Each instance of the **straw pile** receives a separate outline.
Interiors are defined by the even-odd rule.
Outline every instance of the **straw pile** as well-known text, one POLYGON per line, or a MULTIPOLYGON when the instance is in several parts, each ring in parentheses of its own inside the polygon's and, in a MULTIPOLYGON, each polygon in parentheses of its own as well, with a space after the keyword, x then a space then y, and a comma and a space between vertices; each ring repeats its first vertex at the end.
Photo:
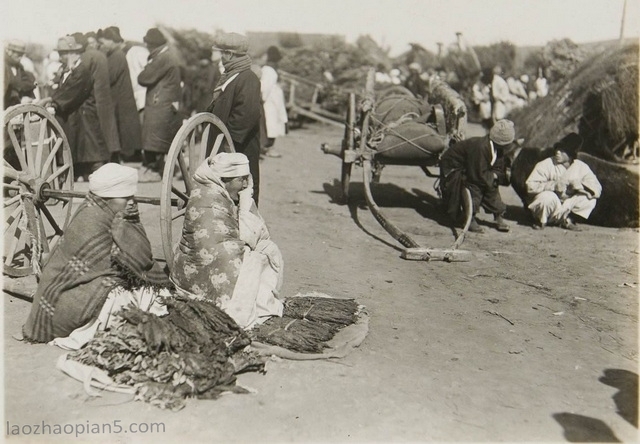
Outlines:
POLYGON ((534 101, 531 105, 511 114, 509 118, 514 121, 520 137, 524 137, 531 146, 550 146, 564 134, 572 131, 579 132, 585 141, 582 151, 607 160, 620 160, 622 151, 628 142, 638 140, 638 43, 633 43, 613 49, 609 48, 598 53, 585 60, 568 78, 552 88, 551 95, 534 101))

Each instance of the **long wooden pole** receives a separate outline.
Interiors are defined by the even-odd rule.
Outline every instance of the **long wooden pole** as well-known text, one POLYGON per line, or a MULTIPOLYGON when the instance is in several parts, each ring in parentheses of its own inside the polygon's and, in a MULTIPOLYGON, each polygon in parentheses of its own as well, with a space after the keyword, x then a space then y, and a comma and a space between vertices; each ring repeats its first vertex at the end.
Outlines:
MULTIPOLYGON (((86 192, 79 191, 46 189, 42 191, 42 196, 46 198, 82 198, 86 197, 86 192)), ((133 199, 138 203, 156 205, 160 205, 161 198, 157 197, 133 196, 133 199)), ((178 206, 179 200, 175 198, 171 198, 171 206, 178 206)))
POLYGON ((620 30, 620 42, 622 42, 624 38, 624 28, 626 16, 626 14, 627 0, 623 0, 623 7, 621 23, 620 30))

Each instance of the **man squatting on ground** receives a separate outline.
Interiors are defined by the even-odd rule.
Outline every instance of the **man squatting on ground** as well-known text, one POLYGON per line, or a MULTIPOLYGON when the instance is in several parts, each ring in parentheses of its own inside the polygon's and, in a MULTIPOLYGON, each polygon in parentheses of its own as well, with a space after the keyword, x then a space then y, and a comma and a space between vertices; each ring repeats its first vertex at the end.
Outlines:
POLYGON ((506 120, 499 120, 491 129, 488 136, 470 138, 456 143, 443 154, 440 163, 442 196, 448 213, 455 223, 460 210, 463 187, 468 188, 471 194, 473 205, 472 213, 473 217, 468 231, 481 233, 483 229, 477 224, 476 215, 481 207, 494 215, 497 231, 508 232, 510 229, 503 219, 503 215, 506 210, 506 206, 502 201, 499 191, 499 184, 506 184, 504 170, 501 166, 506 152, 512 148, 515 137, 515 131, 513 122, 506 120))
POLYGON ((527 190, 532 200, 528 206, 535 220, 533 229, 541 229, 546 225, 557 225, 570 230, 579 230, 572 217, 577 216, 586 220, 595 207, 596 203, 602 192, 602 187, 597 178, 587 164, 577 159, 577 154, 582 145, 582 137, 575 133, 570 133, 554 145, 554 155, 536 164, 526 182, 527 190))

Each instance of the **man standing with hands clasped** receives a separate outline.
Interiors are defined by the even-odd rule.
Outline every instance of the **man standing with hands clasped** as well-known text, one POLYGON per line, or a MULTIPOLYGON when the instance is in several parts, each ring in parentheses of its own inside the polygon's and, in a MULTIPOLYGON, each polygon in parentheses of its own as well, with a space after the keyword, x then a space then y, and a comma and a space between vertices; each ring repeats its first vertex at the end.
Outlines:
MULTIPOLYGON (((260 147, 260 121, 262 117, 261 88, 260 80, 251 69, 252 61, 248 53, 248 41, 245 36, 235 33, 223 34, 217 38, 213 49, 220 51, 224 72, 214 88, 212 101, 207 110, 220 118, 228 130, 237 152, 243 153, 249 159, 249 167, 253 180, 253 199, 258 205, 260 176, 259 169, 260 147)), ((211 140, 215 139, 216 134, 211 134, 211 140)))

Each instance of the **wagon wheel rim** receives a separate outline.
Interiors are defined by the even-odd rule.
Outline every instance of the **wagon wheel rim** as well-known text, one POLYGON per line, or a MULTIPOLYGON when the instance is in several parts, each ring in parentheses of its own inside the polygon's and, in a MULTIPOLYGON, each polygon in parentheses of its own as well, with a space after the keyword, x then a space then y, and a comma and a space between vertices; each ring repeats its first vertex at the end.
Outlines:
POLYGON ((349 193, 351 172, 353 163, 351 162, 347 162, 345 158, 345 152, 355 148, 355 125, 356 103, 355 94, 350 93, 348 99, 348 103, 346 119, 345 130, 342 147, 341 157, 343 161, 341 171, 341 184, 342 200, 347 204, 349 200, 349 193))
POLYGON ((236 152, 229 132, 221 120, 216 116, 210 113, 200 113, 193 116, 182 125, 173 140, 165 163, 160 204, 161 208, 160 222, 163 252, 169 269, 173 267, 174 245, 175 240, 179 240, 179 233, 181 232, 189 194, 194 185, 193 180, 193 174, 206 157, 210 157, 221 151, 236 152), (177 206, 172 205, 172 199, 177 201, 177 206))
POLYGON ((5 226, 4 231, 3 274, 13 277, 21 277, 33 274, 39 275, 42 264, 62 235, 72 216, 72 197, 55 197, 44 198, 40 192, 45 189, 64 191, 73 191, 73 163, 67 138, 62 128, 55 118, 42 107, 34 104, 12 106, 4 113, 4 134, 5 138, 3 200, 5 226), (57 222, 56 217, 61 219, 63 223, 57 222))

